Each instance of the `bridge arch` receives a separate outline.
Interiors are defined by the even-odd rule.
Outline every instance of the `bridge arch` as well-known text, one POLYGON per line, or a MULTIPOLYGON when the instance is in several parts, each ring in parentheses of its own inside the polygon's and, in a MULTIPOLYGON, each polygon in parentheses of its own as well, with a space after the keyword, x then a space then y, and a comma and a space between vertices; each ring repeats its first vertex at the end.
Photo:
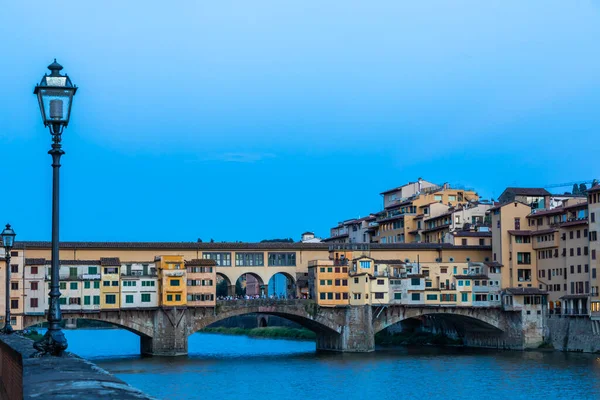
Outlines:
POLYGON ((282 271, 275 271, 269 275, 269 279, 267 282, 268 286, 269 294, 278 295, 283 295, 287 298, 294 298, 296 294, 296 280, 294 276, 288 272, 282 271), (278 277, 285 277, 285 283, 281 282, 281 279, 278 279, 278 277))
MULTIPOLYGON (((152 315, 141 311, 134 311, 132 312, 125 310, 111 312, 109 311, 104 311, 97 313, 80 313, 62 312, 62 319, 70 319, 98 321, 106 323, 129 331, 143 338, 151 338, 154 334, 152 315)), ((44 315, 25 315, 23 326, 27 328, 46 322, 48 318, 44 315)))
POLYGON ((219 321, 238 316, 250 314, 265 315, 272 315, 287 319, 305 328, 317 333, 323 333, 333 335, 337 335, 342 332, 345 321, 343 313, 340 313, 341 318, 336 318, 330 314, 319 313, 315 304, 300 303, 292 300, 287 301, 285 300, 274 301, 264 300, 250 300, 246 301, 240 300, 238 301, 222 301, 218 303, 216 308, 217 312, 205 314, 192 318, 193 323, 189 326, 188 335, 195 333, 219 321))
POLYGON ((495 308, 451 307, 421 307, 391 306, 384 310, 374 310, 374 334, 380 332, 400 322, 412 319, 417 319, 430 318, 445 323, 454 327, 458 333, 471 332, 488 332, 501 334, 505 331, 504 320, 501 314, 502 310, 495 308))

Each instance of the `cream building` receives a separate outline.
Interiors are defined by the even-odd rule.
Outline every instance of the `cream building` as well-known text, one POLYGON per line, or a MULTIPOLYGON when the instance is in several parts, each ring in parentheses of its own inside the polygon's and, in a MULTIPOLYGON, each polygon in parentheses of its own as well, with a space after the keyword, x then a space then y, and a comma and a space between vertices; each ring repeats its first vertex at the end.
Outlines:
POLYGON ((121 308, 138 308, 157 307, 159 303, 157 270, 154 261, 140 261, 134 262, 121 263, 121 285, 120 300, 121 308))

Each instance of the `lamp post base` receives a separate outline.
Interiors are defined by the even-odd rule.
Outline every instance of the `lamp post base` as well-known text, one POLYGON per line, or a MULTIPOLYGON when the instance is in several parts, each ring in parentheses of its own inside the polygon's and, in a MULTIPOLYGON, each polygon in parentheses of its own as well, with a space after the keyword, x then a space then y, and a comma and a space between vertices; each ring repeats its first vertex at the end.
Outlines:
POLYGON ((37 358, 45 356, 55 356, 59 357, 62 356, 67 347, 67 342, 62 330, 48 330, 44 336, 40 341, 35 342, 33 346, 36 350, 36 353, 32 356, 37 358))
POLYGON ((10 324, 6 324, 0 331, 0 333, 5 334, 11 334, 15 332, 10 324))

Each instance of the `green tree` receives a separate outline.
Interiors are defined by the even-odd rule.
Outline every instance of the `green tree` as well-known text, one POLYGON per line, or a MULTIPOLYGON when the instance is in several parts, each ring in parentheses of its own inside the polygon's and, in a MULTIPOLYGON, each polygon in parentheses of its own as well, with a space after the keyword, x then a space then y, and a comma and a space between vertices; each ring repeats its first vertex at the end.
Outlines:
POLYGON ((578 185, 576 184, 573 185, 572 194, 575 195, 580 194, 580 190, 578 185))
POLYGON ((585 194, 587 191, 587 187, 585 183, 581 183, 579 187, 579 190, 580 194, 585 194))
POLYGON ((593 179, 591 186, 593 187, 599 184, 598 179, 593 179))
POLYGON ((239 296, 244 296, 246 293, 246 288, 242 287, 241 281, 239 278, 235 286, 235 294, 239 296))
POLYGON ((228 284, 226 280, 224 279, 221 280, 221 281, 217 283, 216 288, 216 296, 219 297, 224 297, 228 295, 228 284))

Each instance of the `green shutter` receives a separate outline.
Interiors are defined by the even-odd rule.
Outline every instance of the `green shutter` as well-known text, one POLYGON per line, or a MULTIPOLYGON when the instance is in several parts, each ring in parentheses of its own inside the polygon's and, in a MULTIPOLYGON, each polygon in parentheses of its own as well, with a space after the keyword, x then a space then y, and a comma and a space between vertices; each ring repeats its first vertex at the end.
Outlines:
POLYGON ((90 305, 90 296, 84 296, 84 305, 90 305))

